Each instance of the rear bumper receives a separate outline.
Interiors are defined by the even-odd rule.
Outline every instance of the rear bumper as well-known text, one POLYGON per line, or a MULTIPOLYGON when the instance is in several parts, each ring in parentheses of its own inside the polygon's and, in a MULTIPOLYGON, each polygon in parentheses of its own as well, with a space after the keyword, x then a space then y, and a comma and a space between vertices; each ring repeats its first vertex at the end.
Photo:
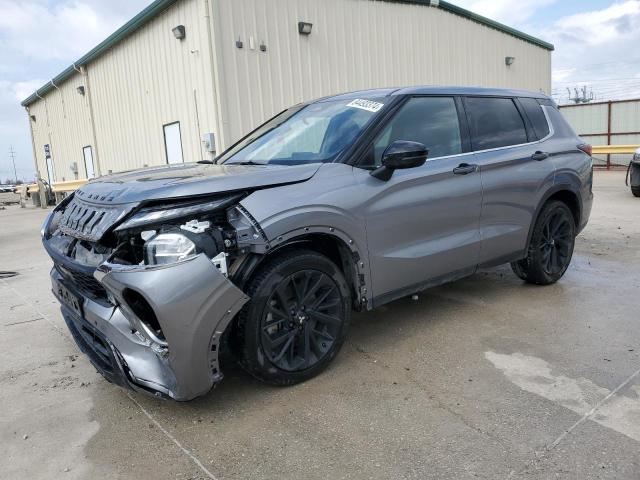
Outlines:
POLYGON ((62 314, 77 344, 100 373, 111 382, 127 388, 184 401, 204 394, 223 378, 218 363, 219 339, 231 320, 249 298, 236 287, 202 254, 182 263, 155 269, 134 267, 127 270, 114 266, 102 266, 95 276, 111 295, 115 302, 104 301, 82 293, 80 288, 54 268, 51 273, 53 282, 59 282, 79 296, 82 304, 81 316, 62 302, 62 314), (165 338, 159 341, 130 309, 123 298, 123 291, 131 289, 143 296, 153 310, 162 329, 165 338))
POLYGON ((577 230, 577 234, 581 232, 585 228, 588 223, 590 217, 593 201, 593 193, 589 192, 588 194, 583 196, 582 203, 581 213, 580 218, 580 224, 577 230))

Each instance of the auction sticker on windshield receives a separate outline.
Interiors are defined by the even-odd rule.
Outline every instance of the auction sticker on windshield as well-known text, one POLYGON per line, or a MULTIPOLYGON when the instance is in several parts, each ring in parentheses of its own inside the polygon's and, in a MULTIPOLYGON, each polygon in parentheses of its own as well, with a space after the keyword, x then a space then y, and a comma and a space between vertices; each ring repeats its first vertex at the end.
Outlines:
POLYGON ((385 105, 384 104, 368 100, 360 99, 356 99, 345 106, 352 107, 361 109, 376 113, 385 105))

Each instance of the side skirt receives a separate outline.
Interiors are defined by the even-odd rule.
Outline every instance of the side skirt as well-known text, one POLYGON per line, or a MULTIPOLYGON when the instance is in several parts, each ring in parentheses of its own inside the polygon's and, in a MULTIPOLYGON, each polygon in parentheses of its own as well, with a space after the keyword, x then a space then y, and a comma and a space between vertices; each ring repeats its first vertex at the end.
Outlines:
POLYGON ((527 255, 528 247, 527 249, 518 251, 492 259, 479 265, 479 268, 490 268, 498 266, 504 264, 513 262, 525 258, 527 255))
POLYGON ((454 281, 472 275, 477 271, 477 267, 475 266, 455 271, 451 273, 430 279, 426 281, 396 290, 374 297, 372 300, 370 309, 376 308, 390 302, 430 288, 454 281))

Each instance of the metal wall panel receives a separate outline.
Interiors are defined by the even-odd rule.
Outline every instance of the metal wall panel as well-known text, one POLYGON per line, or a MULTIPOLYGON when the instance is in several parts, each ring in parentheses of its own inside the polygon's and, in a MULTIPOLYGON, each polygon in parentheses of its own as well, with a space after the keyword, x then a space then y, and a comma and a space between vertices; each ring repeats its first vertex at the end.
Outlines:
POLYGON ((589 134, 606 133, 608 124, 607 113, 608 108, 606 104, 595 104, 591 105, 587 104, 586 105, 564 106, 561 109, 562 114, 569 123, 578 134, 589 134))
POLYGON ((499 31, 434 7, 367 0, 242 0, 226 1, 216 0, 214 12, 218 58, 217 66, 222 115, 225 126, 225 144, 229 144, 263 121, 289 105, 327 95, 353 90, 380 87, 433 84, 521 88, 549 92, 551 84, 550 59, 551 52, 499 31), (297 28, 298 21, 312 22, 314 28, 309 36, 299 35, 297 28), (505 56, 515 56, 515 63, 508 68, 505 64, 505 56), (237 49, 235 43, 239 38, 244 44, 243 49, 237 49), (263 41, 267 52, 259 51, 263 41))
MULTIPOLYGON (((611 101, 610 106, 611 110, 610 133, 608 129, 609 119, 609 103, 603 103, 561 106, 562 113, 577 133, 585 136, 586 141, 593 145, 640 145, 640 100, 626 100, 624 101, 611 101), (587 134, 600 133, 606 135, 589 135, 587 134)), ((610 154, 609 158, 611 165, 626 165, 631 159, 631 154, 610 154)), ((606 164, 607 155, 601 155, 594 159, 597 164, 606 164)))
POLYGON ((35 169, 41 178, 47 178, 45 158, 44 145, 50 143, 50 135, 46 110, 45 100, 41 99, 29 106, 27 111, 30 123, 34 152, 34 159, 35 169), (35 116, 35 121, 30 118, 35 116))
MULTIPOLYGON (((611 135, 611 145, 640 145, 640 133, 635 135, 611 135)), ((630 154, 612 154, 611 157, 611 163, 618 165, 627 165, 631 161, 632 155, 630 154)), ((636 123, 640 120, 636 119, 635 121, 636 123)))
POLYGON ((51 144, 57 179, 72 179, 71 162, 78 162, 80 179, 85 175, 82 148, 90 144, 102 174, 166 163, 162 126, 179 121, 185 162, 209 157, 201 142, 202 133, 215 132, 218 152, 263 121, 292 104, 340 92, 376 87, 434 84, 504 87, 549 91, 551 80, 551 51, 435 7, 366 0, 181 0, 86 66, 88 78, 87 95, 79 95, 75 89, 84 79, 79 73, 28 107, 38 117, 33 126, 38 170, 46 178, 44 144, 51 144), (301 36, 296 28, 299 21, 314 23, 310 36, 301 36), (186 40, 176 40, 171 30, 178 25, 186 26, 186 40), (97 145, 93 145, 93 134, 89 117, 89 97, 93 108, 97 145), (505 56, 517 58, 512 66, 505 66, 505 56), (235 48, 237 39, 243 40, 243 49, 235 48))
MULTIPOLYGON (((612 103, 612 122, 611 126, 612 132, 640 132, 640 100, 636 101, 620 103, 612 103)), ((635 140, 633 141, 629 141, 628 144, 639 143, 635 140)), ((623 144, 621 141, 617 143, 623 144)))
POLYGON ((86 178, 82 148, 93 144, 90 122, 88 100, 86 95, 80 95, 76 89, 85 84, 82 75, 76 74, 45 96, 43 100, 40 100, 29 107, 29 115, 35 115, 36 121, 31 121, 36 159, 36 168, 43 178, 47 179, 44 146, 49 144, 57 181, 77 179, 70 168, 73 163, 77 161, 78 173, 78 178, 86 178))
POLYGON ((184 0, 171 6, 163 13, 98 59, 88 65, 102 173, 120 171, 139 167, 166 164, 163 131, 164 125, 180 121, 184 161, 197 161, 208 157, 201 144, 201 134, 214 131, 213 86, 211 79, 210 61, 205 2, 201 0, 184 0), (186 27, 186 39, 177 40, 171 30, 180 24, 186 27))

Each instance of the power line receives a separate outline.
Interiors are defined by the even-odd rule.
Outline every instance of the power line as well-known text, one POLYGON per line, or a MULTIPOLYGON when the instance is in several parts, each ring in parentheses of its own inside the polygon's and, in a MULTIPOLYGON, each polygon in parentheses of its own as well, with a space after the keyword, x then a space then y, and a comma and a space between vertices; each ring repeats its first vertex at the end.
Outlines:
POLYGON ((584 83, 607 82, 613 82, 622 80, 623 81, 640 81, 639 75, 634 77, 629 77, 607 78, 603 78, 584 80, 570 80, 556 81, 553 83, 560 84, 567 84, 584 83))
POLYGON ((576 68, 580 68, 581 70, 586 69, 591 69, 585 67, 596 67, 615 64, 626 65, 633 65, 640 64, 640 58, 631 58, 633 59, 608 61, 609 62, 579 64, 577 67, 573 67, 569 66, 562 68, 557 68, 557 70, 571 70, 576 68))

